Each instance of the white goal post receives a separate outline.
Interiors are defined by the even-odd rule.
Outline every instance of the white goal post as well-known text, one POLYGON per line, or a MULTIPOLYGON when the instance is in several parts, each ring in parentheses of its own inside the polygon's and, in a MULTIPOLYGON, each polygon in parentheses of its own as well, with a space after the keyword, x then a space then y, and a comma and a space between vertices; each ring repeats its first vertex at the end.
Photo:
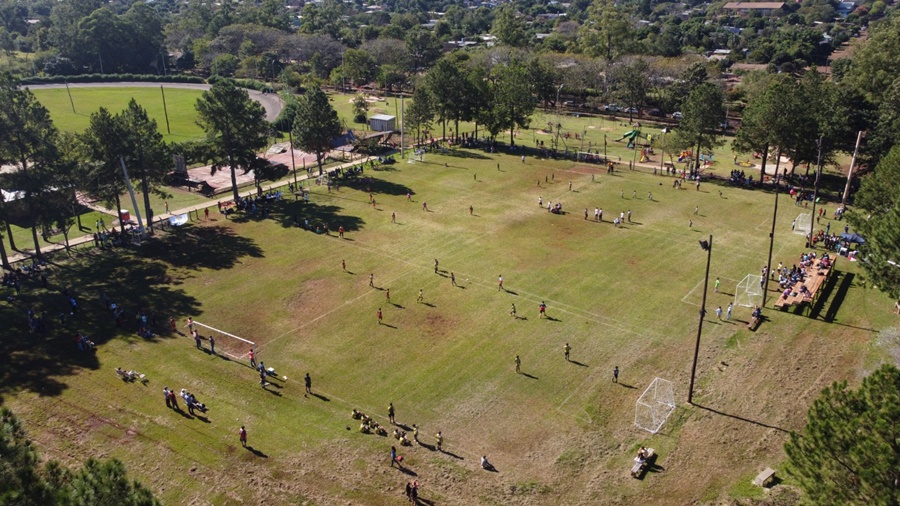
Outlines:
POLYGON ((651 433, 657 433, 675 408, 674 393, 674 387, 671 381, 656 377, 636 402, 635 421, 636 426, 651 433))
POLYGON ((213 332, 206 335, 200 334, 205 338, 214 337, 218 338, 216 341, 216 353, 223 354, 238 360, 248 357, 248 353, 251 349, 256 350, 256 343, 251 341, 194 320, 193 324, 213 332), (220 339, 225 336, 228 339, 220 339))
POLYGON ((748 274, 743 280, 736 285, 734 304, 738 306, 748 307, 752 307, 761 302, 762 294, 762 277, 759 275, 748 274))
POLYGON ((812 224, 811 223, 811 213, 802 213, 797 216, 794 222, 792 228, 794 233, 806 236, 806 235, 810 234, 812 224))

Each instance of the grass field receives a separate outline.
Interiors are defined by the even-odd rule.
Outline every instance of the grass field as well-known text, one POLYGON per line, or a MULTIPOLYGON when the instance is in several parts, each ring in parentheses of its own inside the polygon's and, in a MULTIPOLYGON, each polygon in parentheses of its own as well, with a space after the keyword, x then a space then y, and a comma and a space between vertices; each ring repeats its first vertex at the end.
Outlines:
MULTIPOLYGON (((19 414, 45 455, 73 463, 89 456, 118 457, 168 504, 398 504, 406 481, 418 479, 422 498, 436 504, 681 504, 760 495, 745 484, 767 465, 782 473, 786 432, 803 429, 806 409, 822 388, 841 378, 854 384, 882 358, 870 341, 877 331, 895 324, 891 301, 867 285, 856 264, 843 259, 811 314, 765 310, 766 320, 755 334, 745 329, 749 308, 736 308, 733 322, 717 322, 713 309, 732 300, 736 283, 766 263, 773 194, 705 183, 699 188, 672 189, 671 180, 641 171, 621 171, 611 177, 598 167, 462 150, 365 173, 371 180, 333 192, 313 185, 310 205, 281 201, 266 220, 244 218, 198 223, 146 245, 139 253, 89 251, 69 265, 53 266, 49 292, 30 281, 18 302, 0 302, 0 320, 8 335, 0 350, 10 365, 0 372, 1 399, 19 414), (264 391, 244 358, 231 360, 198 351, 190 338, 166 331, 168 317, 176 317, 181 333, 186 316, 257 342, 259 358, 286 377, 264 391), (392 438, 360 434, 349 412, 355 407, 387 425, 387 403, 396 406, 398 424, 419 424, 421 445, 400 449, 407 472, 388 467, 392 438), (655 376, 674 381, 678 407, 659 434, 651 435, 633 426, 635 401, 655 376), (694 406, 685 403, 707 257, 697 241, 714 235, 710 277, 722 280, 719 294, 710 289, 700 351, 694 406), (66 310, 63 287, 78 294, 81 309, 62 326, 54 320, 48 335, 27 333, 25 308, 54 315, 66 310), (189 389, 212 408, 207 417, 180 415, 164 408, 162 387, 189 389), (660 452, 655 467, 640 481, 629 476, 633 455, 642 444, 660 452), (346 229, 344 240, 291 227, 295 215, 346 229), (158 315, 156 339, 134 337, 135 313, 144 307, 158 315), (103 292, 126 307, 129 315, 120 329, 99 301, 103 292), (100 345, 95 355, 75 352, 71 332, 85 331, 100 345), (121 383, 114 368, 137 369, 149 377, 148 385, 121 383), (553 215, 536 203, 563 202, 565 215, 553 215), (615 229, 611 216, 631 210, 632 222, 615 229), (252 450, 241 449, 236 432, 246 425, 252 450), (444 453, 430 449, 438 429, 445 435, 444 453), (485 454, 500 472, 482 472, 477 462, 485 454), (314 396, 303 396, 302 376, 311 373, 314 396), (549 319, 538 319, 540 301, 547 302, 549 319), (592 221, 595 206, 604 209, 604 223, 592 221), (571 344, 573 363, 563 360, 563 344, 571 344), (515 355, 522 356, 522 375, 513 372, 515 355), (615 365, 622 371, 617 385, 610 380, 615 365), (384 325, 375 321, 378 308, 384 311, 384 325), (520 318, 508 316, 513 303, 520 318)), ((799 210, 782 194, 773 262, 795 263, 805 244, 789 230, 799 210)), ((217 349, 246 350, 217 334, 217 349)))
POLYGON ((55 125, 61 131, 81 132, 89 125, 90 115, 101 107, 106 107, 113 115, 123 111, 132 97, 145 108, 150 118, 156 121, 165 141, 183 141, 203 138, 203 131, 196 123, 195 101, 203 94, 200 90, 173 88, 165 88, 165 98, 171 134, 167 133, 162 94, 159 87, 111 88, 90 88, 70 87, 75 109, 74 113, 65 88, 38 88, 31 90, 37 98, 50 112, 55 125))

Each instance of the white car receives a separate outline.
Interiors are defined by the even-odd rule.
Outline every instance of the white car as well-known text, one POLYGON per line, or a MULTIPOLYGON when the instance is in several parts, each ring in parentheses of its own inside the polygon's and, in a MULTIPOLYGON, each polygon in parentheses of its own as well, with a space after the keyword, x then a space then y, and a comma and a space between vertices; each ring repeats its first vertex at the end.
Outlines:
POLYGON ((672 112, 671 116, 674 120, 675 119, 679 120, 683 118, 683 114, 679 111, 677 111, 673 113, 672 112))
POLYGON ((624 109, 622 112, 630 114, 636 114, 638 113, 638 109, 634 107, 631 107, 624 109))
POLYGON ((611 112, 618 112, 622 109, 616 104, 608 104, 604 106, 604 111, 611 112))

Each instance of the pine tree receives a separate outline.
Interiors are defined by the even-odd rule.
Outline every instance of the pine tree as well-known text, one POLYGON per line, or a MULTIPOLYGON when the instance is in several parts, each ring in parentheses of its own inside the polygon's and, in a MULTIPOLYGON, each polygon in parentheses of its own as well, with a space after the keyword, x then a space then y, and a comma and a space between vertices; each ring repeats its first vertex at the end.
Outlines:
POLYGON ((336 112, 329 102, 326 93, 315 87, 300 98, 293 128, 294 146, 303 150, 315 154, 320 176, 323 171, 322 163, 325 153, 330 149, 332 141, 341 134, 342 128, 336 112))

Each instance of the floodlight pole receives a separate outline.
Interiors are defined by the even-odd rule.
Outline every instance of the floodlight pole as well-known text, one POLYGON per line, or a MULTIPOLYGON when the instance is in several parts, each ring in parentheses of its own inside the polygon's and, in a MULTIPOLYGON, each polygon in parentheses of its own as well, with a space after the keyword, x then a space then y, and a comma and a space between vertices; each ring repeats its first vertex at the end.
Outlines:
POLYGON ((294 152, 292 134, 292 129, 289 129, 288 134, 289 132, 289 142, 291 157, 293 174, 294 178, 294 182, 295 192, 297 191, 297 176, 295 160, 294 156, 294 152))
MULTIPOLYGON (((696 370, 699 352, 700 341, 703 321, 706 313, 705 308, 709 278, 709 274, 713 241, 711 233, 709 237, 708 247, 704 248, 708 252, 707 260, 703 294, 700 312, 695 349, 689 387, 688 403, 692 404, 693 389, 694 387, 696 370)), ((701 241, 701 247, 703 246, 701 241)))
POLYGON ((761 306, 765 308, 768 292, 769 279, 771 278, 771 270, 775 231, 778 206, 779 178, 778 172, 781 152, 781 148, 779 147, 777 154, 775 170, 775 199, 772 224, 770 235, 770 245, 767 264, 765 280, 764 281, 762 302, 761 306))
POLYGON ((823 135, 820 136, 817 142, 818 152, 818 156, 816 174, 814 186, 812 214, 810 218, 811 222, 808 238, 809 247, 812 248, 815 230, 816 216, 816 204, 820 178, 822 167, 823 145, 823 135))

